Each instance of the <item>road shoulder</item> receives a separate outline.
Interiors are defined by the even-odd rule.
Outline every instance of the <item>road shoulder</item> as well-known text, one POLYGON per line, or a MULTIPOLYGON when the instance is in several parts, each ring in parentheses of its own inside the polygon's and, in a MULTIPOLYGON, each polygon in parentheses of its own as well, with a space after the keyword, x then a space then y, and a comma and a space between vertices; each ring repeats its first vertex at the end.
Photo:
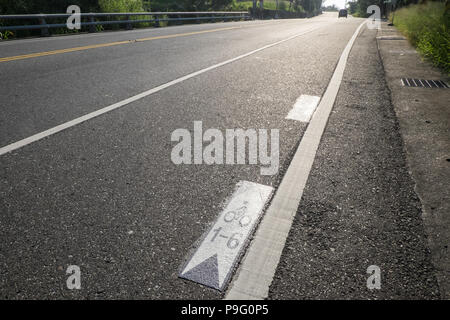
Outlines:
POLYGON ((421 200, 422 208, 422 217, 428 238, 428 244, 440 289, 441 297, 445 299, 450 298, 450 227, 450 172, 449 168, 450 164, 450 111, 449 107, 450 95, 450 89, 405 87, 401 83, 400 78, 414 78, 430 80, 442 80, 448 83, 449 78, 421 58, 414 48, 405 40, 387 40, 391 39, 401 39, 402 35, 393 27, 383 23, 382 28, 378 31, 377 42, 385 72, 387 83, 391 92, 391 98, 400 127, 400 131, 404 144, 408 169, 415 184, 415 191, 421 200))
POLYGON ((269 299, 429 299, 438 298, 439 294, 421 216, 420 202, 414 191, 414 185, 408 172, 398 124, 390 99, 390 93, 385 81, 384 73, 376 43, 376 31, 364 28, 353 47, 336 102, 323 136, 296 216, 269 292, 269 299), (367 287, 368 270, 372 265, 381 269, 381 286, 380 290, 367 287))

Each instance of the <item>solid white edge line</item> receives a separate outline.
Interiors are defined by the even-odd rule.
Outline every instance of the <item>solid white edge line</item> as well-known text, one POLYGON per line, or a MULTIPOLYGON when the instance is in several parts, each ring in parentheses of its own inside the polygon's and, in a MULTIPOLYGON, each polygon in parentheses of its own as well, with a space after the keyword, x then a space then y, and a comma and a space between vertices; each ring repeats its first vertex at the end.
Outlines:
POLYGON ((225 297, 228 300, 251 300, 267 298, 271 284, 277 268, 288 234, 297 211, 310 172, 312 167, 319 144, 337 95, 343 76, 347 60, 352 47, 362 27, 366 22, 364 21, 356 30, 343 51, 329 84, 308 126, 291 163, 272 201, 259 226, 243 260, 225 297))
POLYGON ((163 84, 154 88, 111 105, 64 123, 26 138, 0 148, 0 156, 52 135, 86 121, 124 106, 177 84, 212 70, 231 63, 249 56, 261 51, 275 46, 324 27, 322 24, 321 26, 309 29, 284 39, 262 47, 228 60, 200 70, 163 84))

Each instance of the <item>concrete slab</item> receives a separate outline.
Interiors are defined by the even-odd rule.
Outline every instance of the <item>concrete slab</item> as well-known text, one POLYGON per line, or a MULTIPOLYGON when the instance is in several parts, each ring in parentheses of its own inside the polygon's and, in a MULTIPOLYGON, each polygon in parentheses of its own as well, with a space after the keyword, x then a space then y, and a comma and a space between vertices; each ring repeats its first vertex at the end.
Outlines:
POLYGON ((429 62, 423 61, 419 54, 398 54, 398 52, 409 53, 415 50, 407 41, 379 41, 385 34, 402 36, 395 28, 383 22, 377 38, 379 50, 384 66, 387 82, 391 92, 392 101, 400 125, 400 129, 406 151, 407 161, 410 173, 415 183, 415 190, 422 202, 422 216, 428 237, 428 242, 440 289, 441 298, 450 299, 450 192, 450 127, 450 90, 446 89, 418 88, 403 87, 399 79, 403 77, 442 80, 448 83, 449 77, 432 66, 429 62))

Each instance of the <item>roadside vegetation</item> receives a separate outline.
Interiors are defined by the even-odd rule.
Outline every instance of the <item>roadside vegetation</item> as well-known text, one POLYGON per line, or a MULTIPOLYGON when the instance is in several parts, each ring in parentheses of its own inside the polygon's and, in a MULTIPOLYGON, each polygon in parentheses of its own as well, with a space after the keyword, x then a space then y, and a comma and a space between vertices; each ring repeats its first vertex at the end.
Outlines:
POLYGON ((263 11, 260 10, 259 5, 259 1, 257 1, 258 5, 256 12, 253 12, 253 1, 244 1, 232 0, 232 10, 243 10, 251 12, 253 15, 269 19, 277 17, 280 18, 299 18, 315 16, 321 13, 322 0, 273 0, 264 0, 263 5, 263 11))
POLYGON ((435 65, 443 69, 448 74, 450 74, 450 10, 448 5, 446 9, 444 2, 428 2, 424 4, 413 5, 399 9, 395 12, 394 21, 394 25, 402 32, 424 57, 428 59, 435 65))
MULTIPOLYGON (((301 7, 300 2, 296 3, 289 1, 285 1, 281 0, 279 1, 278 2, 278 10, 289 11, 294 11, 298 8, 301 7), (294 5, 297 4, 297 6, 294 5)), ((253 5, 253 1, 233 1, 233 5, 232 6, 233 10, 245 10, 251 9, 253 5)), ((265 0, 264 3, 264 9, 271 10, 276 10, 277 8, 277 4, 275 0, 265 0)))
MULTIPOLYGON (((82 12, 145 12, 156 11, 163 12, 186 11, 248 11, 258 17, 268 19, 276 17, 283 18, 307 17, 319 14, 322 2, 322 0, 264 0, 264 11, 258 10, 252 13, 253 1, 227 0, 0 0, 0 15, 17 14, 60 13, 65 13, 68 6, 73 5, 77 5, 81 8, 82 12)), ((8 31, 0 32, 0 40, 18 37, 25 37, 39 35, 40 30, 25 30, 21 31, 8 31)), ((24 20, 0 20, 0 26, 31 24, 36 24, 38 21, 24 20)), ((117 29, 125 26, 110 24, 112 25, 96 25, 97 31, 117 29)), ((68 30, 67 28, 51 29, 52 34, 75 33, 79 30, 68 30)), ((46 23, 61 23, 61 19, 46 19, 46 23)), ((152 23, 140 23, 134 27, 150 27, 152 23)), ((150 17, 139 16, 141 17, 130 17, 130 19, 150 19, 150 17)), ((164 26, 172 22, 160 22, 158 26, 164 26)), ((115 17, 111 19, 127 19, 124 17, 115 17)), ((86 27, 81 30, 86 32, 86 27)))
MULTIPOLYGON (((150 1, 142 0, 19 0, 0 0, 0 15, 17 14, 59 13, 65 13, 68 6, 73 5, 79 5, 83 12, 135 12, 150 11, 150 1)), ((35 36, 40 34, 40 30, 25 30, 21 31, 8 31, 0 32, 0 40, 21 37, 35 36)), ((26 20, 0 20, 0 26, 32 24, 36 24, 38 21, 26 20)), ((77 33, 79 30, 69 30, 66 28, 51 29, 51 34, 77 33)), ((96 26, 97 31, 101 31, 105 29, 119 29, 119 25, 110 25, 106 27, 100 25, 96 26)), ((47 19, 45 23, 61 23, 61 19, 47 19)), ((120 17, 117 19, 125 19, 120 17)), ((133 17, 131 19, 137 19, 133 17)))
POLYGON ((420 0, 397 0, 395 8, 391 3, 385 3, 379 0, 374 1, 368 0, 356 0, 348 3, 348 9, 350 14, 359 17, 368 17, 366 11, 368 6, 372 4, 378 5, 381 9, 381 16, 389 19, 409 40, 418 50, 421 54, 435 65, 441 68, 448 74, 450 74, 450 0, 438 0, 434 1, 420 0))
MULTIPOLYGON (((386 0, 354 0, 356 1, 351 1, 347 2, 348 10, 349 14, 350 14, 355 17, 366 17, 370 16, 367 13, 367 8, 371 5, 376 5, 380 7, 382 11, 388 6, 383 2, 386 0)), ((410 0, 398 0, 400 1, 404 1, 405 2, 410 0)))
POLYGON ((339 8, 334 4, 326 6, 325 5, 322 9, 323 11, 330 12, 338 12, 339 10, 339 8))
MULTIPOLYGON (((151 0, 153 11, 197 11, 218 10, 241 11, 250 11, 253 7, 253 1, 227 0, 158 0, 151 0)), ((264 10, 286 12, 314 12, 321 8, 322 0, 263 0, 264 10)), ((256 2, 259 8, 259 0, 256 2)))

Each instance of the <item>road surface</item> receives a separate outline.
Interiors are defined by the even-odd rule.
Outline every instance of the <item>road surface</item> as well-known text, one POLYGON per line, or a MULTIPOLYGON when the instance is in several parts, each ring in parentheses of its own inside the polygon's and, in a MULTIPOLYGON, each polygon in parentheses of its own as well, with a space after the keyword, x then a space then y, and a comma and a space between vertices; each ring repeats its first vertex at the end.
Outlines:
MULTIPOLYGON (((164 28, 22 40, 0 43, 0 147, 7 147, 61 125, 63 130, 6 150, 0 157, 0 297, 4 299, 124 299, 222 299, 225 293, 179 277, 180 269, 217 218, 240 180, 277 188, 309 123, 285 118, 301 95, 322 97, 345 47, 363 19, 337 19, 336 14, 326 14, 310 19, 217 23, 164 28), (202 121, 203 129, 213 128, 223 131, 233 128, 279 130, 279 170, 273 175, 261 175, 260 164, 218 165, 197 164, 175 165, 171 159, 173 132, 178 129, 194 130, 194 121, 202 121), (81 268, 81 290, 68 290, 66 269, 71 264, 81 268), (99 110, 106 111, 79 124, 70 121, 99 110), (134 96, 132 101, 108 112, 103 109, 134 96)), ((271 286, 269 298, 279 299, 330 298, 436 298, 437 287, 426 246, 419 206, 407 171, 395 117, 392 111, 375 43, 376 31, 364 27, 351 52, 340 91, 316 158, 310 178, 271 286), (386 284, 379 291, 366 288, 368 265, 379 265, 386 284)))

